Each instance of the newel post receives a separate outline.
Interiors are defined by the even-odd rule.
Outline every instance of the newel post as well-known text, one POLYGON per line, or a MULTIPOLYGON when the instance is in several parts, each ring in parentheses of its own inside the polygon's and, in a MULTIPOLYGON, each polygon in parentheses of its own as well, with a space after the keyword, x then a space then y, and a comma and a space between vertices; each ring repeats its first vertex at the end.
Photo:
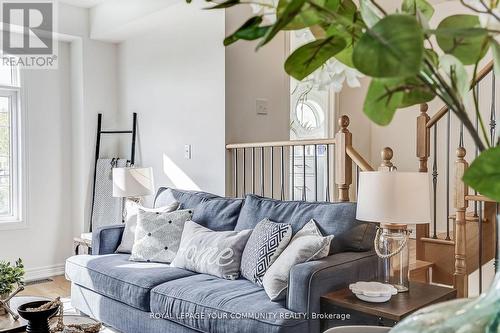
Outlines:
POLYGON ((427 128, 427 124, 430 119, 427 113, 428 107, 426 103, 420 104, 420 114, 417 118, 417 126, 416 133, 417 137, 416 144, 416 155, 419 160, 419 172, 428 172, 427 162, 430 155, 430 128, 427 128))
POLYGON ((456 212, 455 231, 455 261, 454 282, 454 286, 457 291, 458 297, 468 297, 468 286, 466 264, 466 209, 468 206, 468 202, 465 197, 468 193, 468 186, 461 180, 469 164, 465 161, 466 151, 462 146, 457 149, 457 159, 455 163, 455 179, 454 204, 456 212))
POLYGON ((350 121, 348 116, 344 115, 339 118, 338 123, 340 128, 335 137, 335 180, 338 191, 338 201, 342 201, 344 202, 349 201, 349 189, 352 182, 352 161, 345 148, 352 145, 352 134, 348 129, 350 121))
MULTIPOLYGON (((428 104, 424 103, 420 105, 420 114, 417 118, 416 127, 416 155, 419 160, 419 172, 428 172, 428 168, 427 165, 430 154, 430 128, 426 128, 430 118, 427 113, 428 109, 428 104)), ((421 239, 425 237, 429 237, 430 231, 429 225, 425 224, 416 225, 416 259, 421 260, 425 260, 425 247, 421 239)))

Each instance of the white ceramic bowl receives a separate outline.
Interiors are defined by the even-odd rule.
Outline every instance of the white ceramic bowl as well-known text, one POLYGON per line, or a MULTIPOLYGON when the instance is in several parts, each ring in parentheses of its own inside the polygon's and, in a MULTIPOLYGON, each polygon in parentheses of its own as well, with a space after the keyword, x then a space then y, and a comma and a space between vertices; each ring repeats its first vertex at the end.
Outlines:
POLYGON ((396 288, 389 284, 385 284, 378 282, 365 282, 361 281, 349 285, 349 289, 361 300, 369 302, 380 303, 388 301, 392 296, 398 293, 396 288))

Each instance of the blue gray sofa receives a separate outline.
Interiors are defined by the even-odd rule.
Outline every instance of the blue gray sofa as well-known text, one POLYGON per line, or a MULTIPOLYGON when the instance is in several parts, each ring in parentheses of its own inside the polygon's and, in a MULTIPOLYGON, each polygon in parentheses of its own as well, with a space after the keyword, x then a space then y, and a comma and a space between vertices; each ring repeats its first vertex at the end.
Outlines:
POLYGON ((66 263, 66 274, 72 283, 71 292, 72 304, 79 310, 123 332, 130 333, 233 332, 245 333, 298 332, 320 332, 320 321, 311 314, 320 314, 320 297, 328 292, 341 288, 354 281, 376 278, 377 258, 372 250, 375 228, 374 224, 362 223, 355 220, 355 203, 336 203, 289 201, 281 201, 249 195, 244 199, 223 198, 209 193, 184 191, 161 187, 155 199, 155 206, 162 206, 173 200, 179 201, 182 208, 194 210, 193 220, 213 230, 240 230, 252 228, 261 220, 267 217, 274 221, 290 223, 295 233, 313 217, 324 234, 334 234, 330 255, 326 258, 297 265, 291 270, 287 299, 282 302, 272 302, 262 288, 242 278, 232 281, 168 266, 164 264, 132 262, 128 260, 129 254, 115 253, 123 232, 123 225, 105 227, 93 233, 93 255, 80 255, 69 258, 66 263))

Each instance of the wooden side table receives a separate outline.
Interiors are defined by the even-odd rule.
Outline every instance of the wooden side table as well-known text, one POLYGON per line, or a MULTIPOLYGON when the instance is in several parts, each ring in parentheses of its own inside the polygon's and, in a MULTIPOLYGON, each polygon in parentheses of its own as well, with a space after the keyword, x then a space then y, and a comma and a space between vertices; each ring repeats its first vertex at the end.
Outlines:
POLYGON ((356 325, 393 326, 406 317, 418 310, 432 304, 449 300, 456 298, 456 289, 449 288, 417 282, 410 282, 410 286, 409 291, 395 295, 387 302, 383 303, 371 303, 360 300, 347 288, 342 289, 328 294, 321 298, 321 313, 334 315, 335 319, 329 319, 322 321, 323 330, 333 327, 348 325, 356 325))
POLYGON ((74 253, 75 255, 84 254, 92 254, 91 240, 85 239, 79 237, 75 237, 73 242, 74 246, 73 245, 74 253))

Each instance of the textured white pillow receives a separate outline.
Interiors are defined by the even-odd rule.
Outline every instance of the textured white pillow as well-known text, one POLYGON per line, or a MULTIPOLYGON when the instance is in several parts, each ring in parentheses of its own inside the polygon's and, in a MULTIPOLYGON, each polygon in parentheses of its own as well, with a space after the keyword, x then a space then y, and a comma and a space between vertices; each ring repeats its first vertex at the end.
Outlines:
POLYGON ((170 266, 186 269, 200 273, 210 274, 221 278, 233 280, 239 278, 240 268, 240 264, 243 250, 253 230, 231 231, 213 231, 192 221, 187 221, 185 224, 178 252, 170 266))
POLYGON ((328 255, 331 241, 334 235, 323 237, 314 220, 311 220, 294 236, 286 248, 270 267, 266 272, 263 278, 263 286, 270 299, 274 301, 282 299, 286 296, 286 291, 288 287, 289 278, 289 274, 292 267, 298 264, 313 260, 321 259, 328 255))
POLYGON ((126 211, 125 222, 125 226, 120 245, 117 248, 116 252, 121 253, 131 253, 134 243, 135 236, 135 232, 137 225, 137 218, 139 210, 147 211, 157 213, 170 212, 174 211, 178 208, 179 204, 178 202, 173 202, 170 204, 162 207, 154 208, 146 208, 135 202, 127 199, 125 207, 126 211))
POLYGON ((148 212, 140 209, 139 212, 135 236, 135 240, 129 261, 139 261, 169 263, 174 259, 179 248, 182 233, 186 222, 192 218, 193 210, 179 210, 172 212, 165 212, 161 213, 157 212, 148 212))

